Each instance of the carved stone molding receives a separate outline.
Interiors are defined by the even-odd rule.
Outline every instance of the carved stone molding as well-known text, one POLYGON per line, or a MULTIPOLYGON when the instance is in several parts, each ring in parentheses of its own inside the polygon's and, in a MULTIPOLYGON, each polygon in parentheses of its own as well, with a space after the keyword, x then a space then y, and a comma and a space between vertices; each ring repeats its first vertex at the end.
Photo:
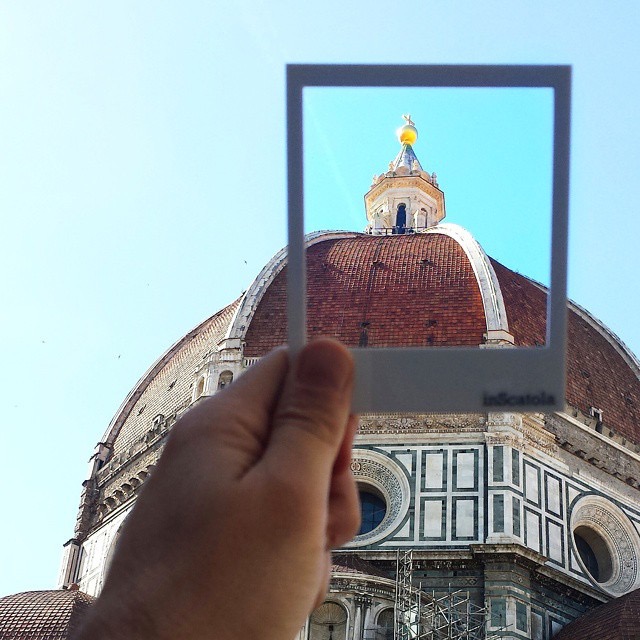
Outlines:
POLYGON ((494 446, 504 445, 519 448, 522 444, 523 440, 522 436, 513 433, 505 432, 497 432, 492 433, 486 433, 485 438, 487 445, 494 446))
POLYGON ((409 507, 410 495, 410 488, 406 476, 397 464, 389 458, 377 452, 358 448, 352 456, 351 469, 357 483, 364 487, 370 486, 381 494, 386 504, 387 510, 382 522, 372 531, 356 536, 353 541, 346 546, 361 546, 373 543, 389 535, 398 527, 409 507))
POLYGON ((558 447, 556 440, 555 435, 545 428, 544 415, 540 414, 522 414, 522 428, 526 443, 530 444, 537 449, 552 454, 556 452, 558 447))
MULTIPOLYGON (((605 544, 611 561, 611 575, 603 582, 594 580, 582 561, 579 552, 575 554, 582 566, 585 575, 600 588, 613 595, 619 596, 636 588, 640 583, 640 537, 623 511, 604 497, 593 495, 588 495, 579 499, 573 507, 571 515, 571 531, 575 532, 579 527, 596 532, 599 542, 605 544)), ((575 539, 571 540, 575 548, 575 539)))
POLYGON ((488 445, 506 445, 525 450, 530 447, 551 455, 557 451, 556 437, 544 427, 543 416, 536 414, 490 413, 487 420, 488 432, 484 435, 488 445))
POLYGON ((157 462, 164 447, 164 441, 156 443, 155 447, 147 449, 143 455, 138 457, 129 464, 120 468, 117 474, 111 476, 109 482, 98 490, 95 505, 91 511, 91 516, 87 530, 102 523, 106 516, 115 511, 121 506, 136 498, 142 485, 150 475, 157 462))
POLYGON ((522 415, 513 413, 503 412, 490 412, 487 416, 487 424, 488 428, 511 427, 515 429, 521 430, 522 424, 522 415))
POLYGON ((486 422, 485 416, 478 414, 427 414, 419 415, 383 414, 367 414, 360 417, 359 434, 392 434, 440 432, 471 432, 484 430, 486 422))

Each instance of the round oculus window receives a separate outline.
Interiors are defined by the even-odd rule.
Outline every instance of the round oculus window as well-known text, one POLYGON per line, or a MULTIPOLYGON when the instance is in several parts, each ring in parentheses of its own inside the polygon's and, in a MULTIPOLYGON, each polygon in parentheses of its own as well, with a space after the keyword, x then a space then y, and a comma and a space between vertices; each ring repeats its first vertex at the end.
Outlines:
POLYGON ((347 624, 347 613, 343 606, 334 602, 325 602, 311 614, 310 621, 309 636, 310 640, 346 640, 347 624))
POLYGON ((601 583, 606 583, 611 579, 613 572, 613 559, 607 542, 597 530, 586 526, 580 526, 575 529, 573 533, 577 551, 587 571, 596 582, 601 583))
POLYGON ((572 507, 571 519, 570 523, 574 550, 586 576, 595 584, 612 595, 622 595, 640 586, 640 537, 626 514, 614 503, 602 496, 588 494, 577 500, 572 507))
POLYGON ((400 526, 408 511, 411 493, 406 474, 396 462, 380 452, 357 449, 351 462, 351 469, 357 483, 361 504, 362 525, 358 533, 346 546, 351 547, 373 544, 392 534, 400 526))
POLYGON ((582 526, 577 528, 573 533, 573 537, 576 542, 576 548, 585 568, 596 582, 602 583, 610 580, 613 573, 613 560, 606 540, 594 529, 582 526))

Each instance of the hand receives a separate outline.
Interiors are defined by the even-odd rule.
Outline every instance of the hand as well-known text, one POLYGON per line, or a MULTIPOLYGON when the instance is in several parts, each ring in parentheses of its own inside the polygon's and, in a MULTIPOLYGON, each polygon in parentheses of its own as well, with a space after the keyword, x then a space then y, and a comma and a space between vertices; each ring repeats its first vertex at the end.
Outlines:
POLYGON ((116 638, 139 639, 292 640, 309 614, 324 599, 330 571, 330 550, 350 540, 359 528, 358 496, 349 465, 357 419, 349 415, 354 366, 348 351, 337 342, 323 339, 309 343, 290 366, 286 349, 276 350, 253 366, 228 388, 198 403, 175 424, 157 466, 125 524, 101 595, 88 615, 78 640, 116 638))

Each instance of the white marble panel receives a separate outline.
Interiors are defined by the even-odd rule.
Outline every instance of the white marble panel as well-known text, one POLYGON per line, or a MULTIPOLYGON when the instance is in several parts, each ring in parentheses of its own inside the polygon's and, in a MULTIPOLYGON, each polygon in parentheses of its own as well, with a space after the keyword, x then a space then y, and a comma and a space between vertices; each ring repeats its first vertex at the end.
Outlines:
POLYGON ((441 489, 443 485, 443 477, 444 453, 428 453, 425 457, 425 487, 428 489, 441 489))
POLYGON ((475 456, 473 452, 468 452, 466 453, 458 453, 456 457, 457 462, 456 475, 456 488, 475 488, 475 456))
POLYGON ((400 530, 394 535, 394 537, 407 538, 410 536, 411 530, 411 521, 407 520, 400 530))
POLYGON ((567 505, 571 504, 580 494, 581 496, 581 492, 570 486, 568 487, 567 496, 568 500, 567 505))
POLYGON ((548 533, 548 545, 547 554, 549 558, 563 564, 562 543, 562 530, 561 526, 551 521, 547 521, 548 533))
POLYGON ((78 578, 81 590, 92 595, 98 595, 106 572, 106 565, 109 558, 109 552, 116 535, 126 516, 134 505, 130 504, 128 507, 93 533, 83 544, 83 558, 78 578))
POLYGON ((571 550, 569 556, 570 567, 571 569, 576 571, 581 572, 583 571, 578 559, 576 555, 573 550, 571 550))
POLYGON ((409 453, 401 453, 395 455, 396 461, 400 464, 407 470, 410 475, 412 475, 414 471, 413 468, 413 455, 409 453))
POLYGON ((474 527, 474 500, 461 500, 459 499, 455 501, 456 507, 456 528, 455 535, 459 537, 469 537, 473 536, 475 532, 474 527))
POLYGON ((539 470, 531 465, 525 465, 526 473, 526 498, 539 505, 539 470))
POLYGON ((423 518, 424 534, 427 537, 440 537, 442 533, 443 511, 444 503, 440 500, 429 500, 424 502, 424 514, 423 518))
POLYGON ((548 510, 556 514, 560 514, 561 504, 561 485, 560 481, 550 476, 546 476, 546 481, 547 485, 546 489, 547 493, 547 510, 548 510))
POLYGON ((527 510, 526 513, 526 545, 530 548, 538 552, 541 552, 540 541, 540 532, 539 530, 540 516, 527 510))

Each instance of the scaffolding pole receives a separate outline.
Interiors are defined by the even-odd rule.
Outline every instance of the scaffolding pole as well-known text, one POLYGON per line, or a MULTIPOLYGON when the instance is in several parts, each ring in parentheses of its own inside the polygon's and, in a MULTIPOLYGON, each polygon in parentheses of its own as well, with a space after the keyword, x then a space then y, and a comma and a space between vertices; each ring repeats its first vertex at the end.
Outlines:
POLYGON ((416 636, 411 634, 412 624, 412 616, 414 607, 412 582, 413 576, 413 551, 411 550, 397 552, 396 567, 395 619, 394 630, 394 640, 413 640, 416 636))
POLYGON ((437 595, 435 591, 428 593, 424 591, 421 584, 417 588, 413 586, 413 550, 403 551, 398 550, 396 561, 396 584, 395 595, 394 640, 496 640, 502 637, 506 627, 498 629, 491 633, 487 633, 488 612, 486 607, 477 605, 473 602, 469 591, 458 590, 450 591, 444 595, 437 595))

